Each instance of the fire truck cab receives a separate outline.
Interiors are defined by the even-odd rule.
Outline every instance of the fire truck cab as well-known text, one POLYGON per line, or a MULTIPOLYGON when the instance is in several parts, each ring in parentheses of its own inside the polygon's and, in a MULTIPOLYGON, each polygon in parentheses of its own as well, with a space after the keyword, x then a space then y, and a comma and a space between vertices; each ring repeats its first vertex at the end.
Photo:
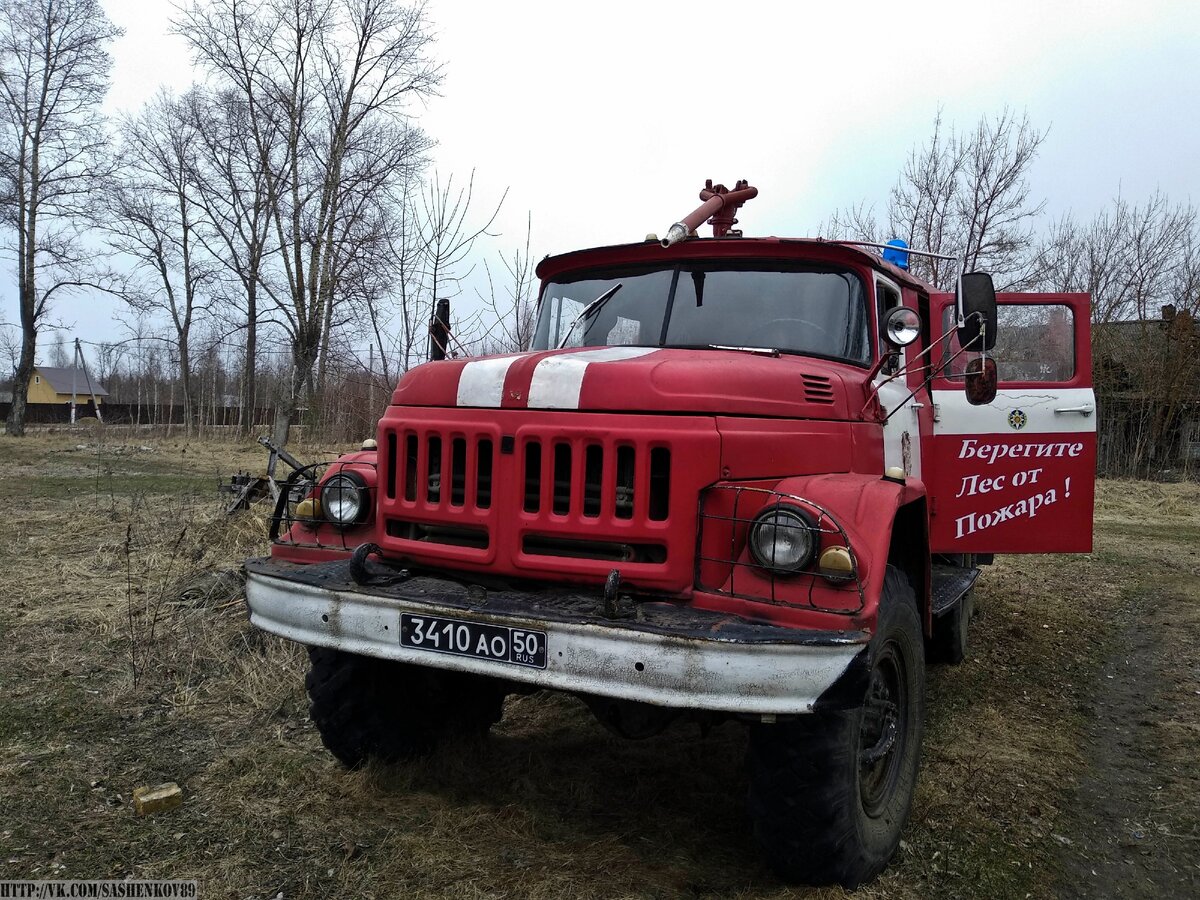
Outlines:
POLYGON ((787 880, 856 886, 879 873, 898 846, 919 769, 926 661, 959 662, 965 654, 977 568, 997 553, 1086 552, 1091 546, 1095 429, 1086 294, 995 294, 988 275, 961 273, 955 292, 940 292, 907 271, 911 249, 829 241, 742 237, 731 214, 755 191, 742 181, 731 191, 708 184, 701 207, 659 239, 578 251, 544 259, 536 334, 528 352, 472 359, 439 359, 404 373, 367 449, 297 475, 279 502, 271 557, 246 562, 252 623, 310 647, 312 716, 330 750, 347 765, 426 753, 455 733, 487 731, 510 693, 552 688, 579 695, 609 728, 628 737, 647 737, 679 719, 740 720, 749 726, 750 809, 758 841, 771 865, 787 880), (708 218, 716 236, 694 236, 708 218))

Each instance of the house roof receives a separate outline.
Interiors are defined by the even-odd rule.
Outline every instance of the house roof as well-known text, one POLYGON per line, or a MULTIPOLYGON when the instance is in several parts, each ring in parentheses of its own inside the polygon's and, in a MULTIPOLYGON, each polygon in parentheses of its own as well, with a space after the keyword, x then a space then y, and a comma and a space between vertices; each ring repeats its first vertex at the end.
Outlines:
MULTIPOLYGON (((73 383, 75 393, 82 395, 89 395, 89 375, 82 369, 71 367, 56 367, 39 365, 35 367, 36 373, 48 382, 55 392, 61 394, 71 394, 73 383)), ((95 378, 91 377, 91 392, 98 396, 108 396, 108 393, 95 378)))

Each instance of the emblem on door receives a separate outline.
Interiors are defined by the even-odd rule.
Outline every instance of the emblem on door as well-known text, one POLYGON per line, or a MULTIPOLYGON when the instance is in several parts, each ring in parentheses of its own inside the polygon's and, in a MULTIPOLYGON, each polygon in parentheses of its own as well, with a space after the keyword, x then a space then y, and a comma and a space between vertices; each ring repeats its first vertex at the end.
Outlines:
POLYGON ((1026 414, 1021 409, 1014 409, 1008 415, 1007 420, 1009 425, 1015 430, 1020 430, 1026 426, 1028 419, 1026 414))

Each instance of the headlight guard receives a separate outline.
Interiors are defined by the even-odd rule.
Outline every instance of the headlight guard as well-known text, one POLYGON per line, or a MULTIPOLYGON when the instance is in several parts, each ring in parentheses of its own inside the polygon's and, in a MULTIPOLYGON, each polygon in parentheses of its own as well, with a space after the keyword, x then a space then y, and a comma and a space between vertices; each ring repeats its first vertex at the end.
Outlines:
POLYGON ((754 484, 731 482, 714 484, 701 492, 695 583, 700 591, 746 600, 851 615, 866 606, 865 584, 860 564, 846 529, 826 506, 807 497, 754 484))

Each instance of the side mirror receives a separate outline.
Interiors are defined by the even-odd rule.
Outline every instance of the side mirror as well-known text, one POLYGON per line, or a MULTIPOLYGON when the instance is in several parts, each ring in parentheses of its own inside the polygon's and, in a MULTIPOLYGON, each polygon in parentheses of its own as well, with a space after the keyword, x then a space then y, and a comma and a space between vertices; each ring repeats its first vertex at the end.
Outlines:
POLYGON ((958 330, 959 346, 976 352, 991 350, 995 345, 997 318, 997 304, 995 288, 990 274, 981 272, 964 273, 961 278, 961 293, 958 299, 963 324, 958 330), (982 332, 983 341, 978 341, 982 332))
POLYGON ((995 360, 990 357, 972 359, 966 367, 965 376, 965 392, 968 403, 972 405, 985 405, 991 403, 995 398, 997 393, 998 371, 995 360))

